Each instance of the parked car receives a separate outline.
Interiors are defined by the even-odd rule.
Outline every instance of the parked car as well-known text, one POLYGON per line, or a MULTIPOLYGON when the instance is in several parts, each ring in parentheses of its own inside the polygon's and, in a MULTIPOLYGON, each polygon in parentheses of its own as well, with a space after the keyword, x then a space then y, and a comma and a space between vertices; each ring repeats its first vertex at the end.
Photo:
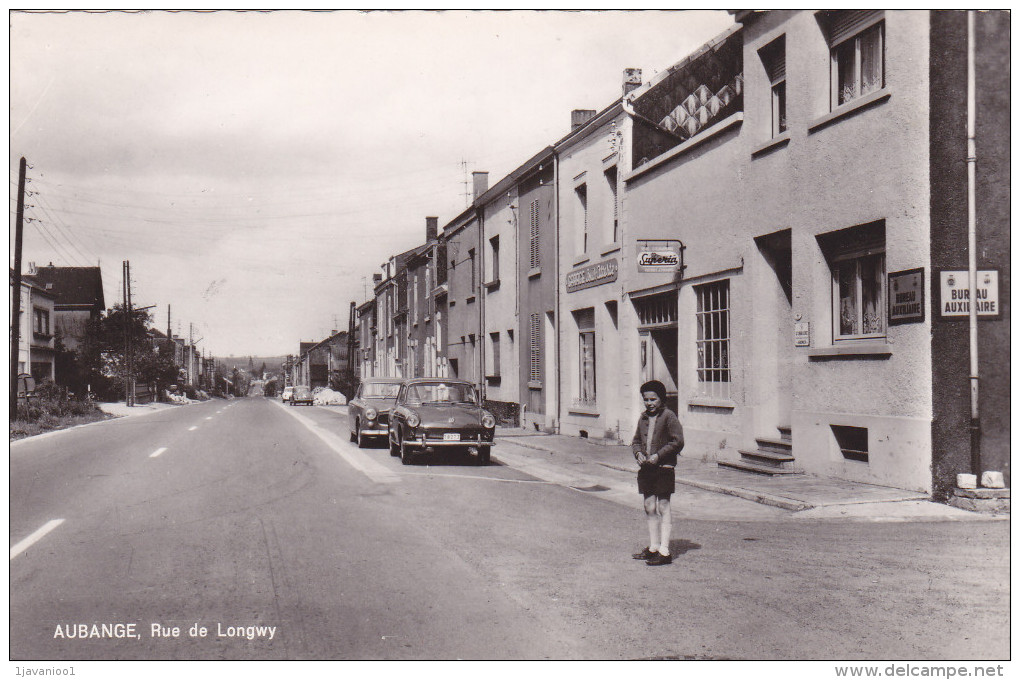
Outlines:
POLYGON ((463 380, 439 378, 418 378, 405 381, 401 386, 394 405, 390 412, 388 438, 391 455, 399 455, 403 464, 410 464, 415 454, 420 452, 431 453, 439 450, 466 449, 475 456, 479 465, 487 465, 490 460, 490 449, 494 444, 495 416, 481 407, 478 395, 472 383, 463 380))
POLYGON ((281 399, 283 403, 288 403, 292 396, 294 388, 293 386, 285 386, 282 392, 281 399))
POLYGON ((290 405, 302 404, 313 405, 313 396, 309 387, 300 385, 294 387, 290 400, 290 405))
POLYGON ((356 441, 360 449, 367 445, 369 438, 386 436, 388 432, 388 422, 390 410, 396 400, 402 380, 398 378, 368 378, 361 383, 354 398, 348 403, 348 417, 351 441, 356 441))

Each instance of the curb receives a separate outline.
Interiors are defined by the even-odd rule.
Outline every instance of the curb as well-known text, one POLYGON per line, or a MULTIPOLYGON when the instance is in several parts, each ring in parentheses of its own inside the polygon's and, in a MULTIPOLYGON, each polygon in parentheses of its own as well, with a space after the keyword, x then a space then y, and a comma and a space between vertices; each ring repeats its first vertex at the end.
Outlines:
POLYGON ((709 491, 738 497, 764 505, 776 507, 793 511, 801 511, 811 509, 817 506, 801 501, 797 501, 749 490, 723 486, 699 480, 677 476, 676 482, 709 491))

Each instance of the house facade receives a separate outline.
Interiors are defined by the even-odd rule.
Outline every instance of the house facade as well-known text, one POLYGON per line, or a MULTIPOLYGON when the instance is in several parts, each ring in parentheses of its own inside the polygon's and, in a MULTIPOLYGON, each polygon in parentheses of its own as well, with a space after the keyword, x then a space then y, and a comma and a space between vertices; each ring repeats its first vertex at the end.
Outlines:
POLYGON ((51 264, 40 267, 30 266, 29 274, 37 284, 54 296, 54 316, 53 333, 67 350, 76 350, 85 337, 86 327, 89 321, 102 315, 106 308, 100 267, 58 267, 51 264))
MULTIPOLYGON (((620 275, 625 224, 619 220, 620 179, 625 175, 630 163, 627 147, 631 124, 620 100, 600 112, 576 110, 572 115, 572 132, 555 144, 558 239, 557 247, 558 285, 557 336, 559 412, 559 432, 589 438, 619 440, 629 426, 621 419, 627 404, 638 399, 636 393, 629 395, 624 387, 633 383, 633 362, 626 353, 634 347, 621 343, 620 318, 623 289, 620 275)), ((639 73, 625 73, 625 92, 640 79, 639 73)))
MULTIPOLYGON (((55 304, 54 295, 30 276, 26 275, 22 277, 20 295, 20 310, 18 356, 18 374, 30 374, 38 384, 44 381, 54 381, 56 377, 55 322, 55 304)), ((13 306, 14 285, 12 281, 9 287, 13 306)))
MULTIPOLYGON (((480 219, 473 204, 443 227, 443 239, 446 244, 447 271, 446 310, 447 314, 446 351, 449 377, 461 378, 473 382, 481 392, 484 386, 482 362, 484 358, 481 340, 482 319, 479 299, 482 280, 480 246, 481 228, 480 219)), ((475 198, 479 196, 488 189, 488 173, 474 172, 473 177, 475 198)))
POLYGON ((516 257, 518 322, 518 374, 516 378, 520 395, 522 428, 553 432, 558 422, 558 395, 557 386, 559 373, 555 346, 558 290, 557 283, 555 200, 555 158, 550 147, 536 156, 518 179, 518 196, 516 257))

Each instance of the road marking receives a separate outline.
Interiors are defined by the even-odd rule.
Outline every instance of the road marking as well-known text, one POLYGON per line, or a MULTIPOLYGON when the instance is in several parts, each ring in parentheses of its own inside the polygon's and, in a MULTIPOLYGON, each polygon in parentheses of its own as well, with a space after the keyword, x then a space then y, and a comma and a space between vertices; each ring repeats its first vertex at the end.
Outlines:
POLYGON ((353 467, 378 483, 394 483, 400 480, 400 475, 378 463, 361 450, 352 450, 350 441, 343 438, 325 429, 318 426, 310 419, 297 411, 277 402, 271 402, 296 419, 353 467))
POLYGON ((191 426, 188 431, 193 431, 197 429, 197 426, 191 426))
POLYGON ((205 420, 212 420, 212 419, 211 415, 210 417, 206 417, 205 420))
POLYGON ((167 450, 167 447, 162 447, 158 449, 153 453, 149 455, 150 458, 154 458, 157 457, 167 450))
POLYGON ((36 531, 10 548, 10 559, 12 560, 18 555, 40 540, 51 531, 64 522, 64 519, 55 519, 49 521, 36 531))

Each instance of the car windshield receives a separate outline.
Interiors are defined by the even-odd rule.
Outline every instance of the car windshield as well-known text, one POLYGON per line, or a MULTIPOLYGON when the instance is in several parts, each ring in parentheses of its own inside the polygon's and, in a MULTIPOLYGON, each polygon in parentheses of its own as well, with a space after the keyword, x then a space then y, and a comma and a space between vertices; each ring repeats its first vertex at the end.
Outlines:
POLYGON ((363 390, 363 396, 367 398, 396 398, 400 387, 400 383, 365 383, 363 390))
POLYGON ((434 383, 421 383, 413 385, 408 388, 407 401, 414 403, 461 403, 476 404, 476 394, 473 386, 468 384, 436 382, 434 383))

